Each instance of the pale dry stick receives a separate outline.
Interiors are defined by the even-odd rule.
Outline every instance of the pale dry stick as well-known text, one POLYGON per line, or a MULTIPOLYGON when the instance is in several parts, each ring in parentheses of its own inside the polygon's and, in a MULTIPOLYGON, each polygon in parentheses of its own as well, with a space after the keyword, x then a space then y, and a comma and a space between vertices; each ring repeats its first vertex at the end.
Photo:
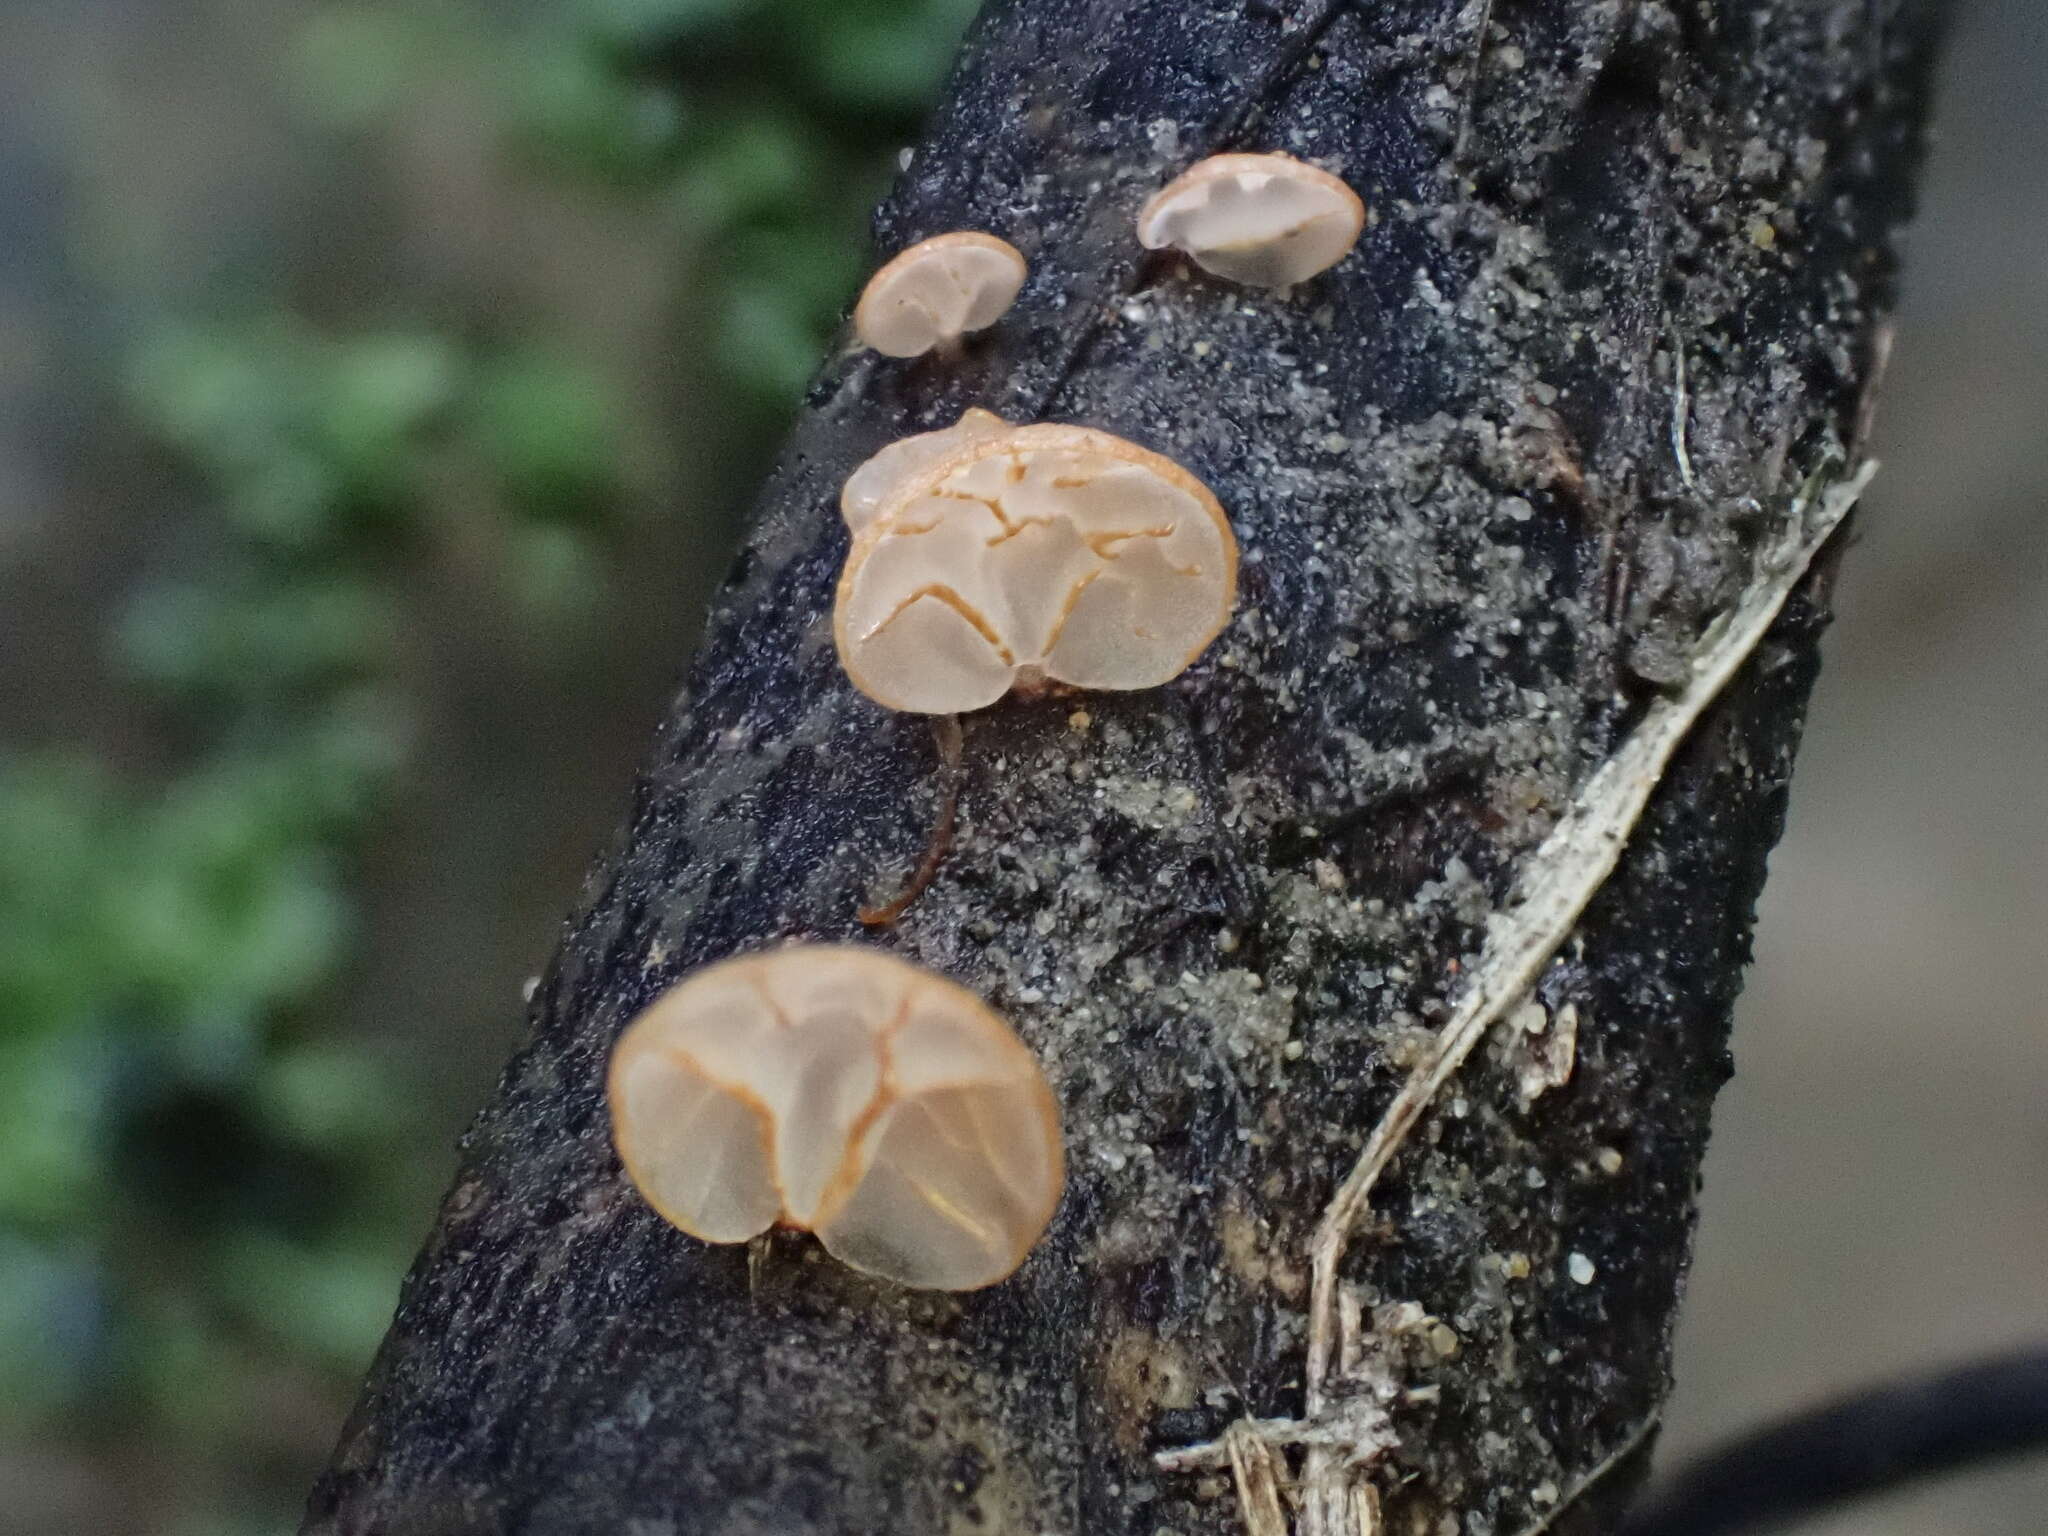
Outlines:
POLYGON ((1687 357, 1683 342, 1674 335, 1672 353, 1674 360, 1674 393, 1671 437, 1674 453, 1683 483, 1690 490, 1696 489, 1696 480, 1689 450, 1689 421, 1691 401, 1689 390, 1687 357))
POLYGON ((1546 1514, 1521 1532, 1519 1536, 1545 1536, 1569 1511, 1618 1466, 1644 1445, 1661 1421, 1660 1411, 1653 1411, 1624 1437, 1620 1444, 1566 1491, 1546 1514))
MULTIPOLYGON (((1218 1440, 1156 1452, 1153 1465, 1165 1473, 1185 1473, 1231 1466, 1231 1436, 1244 1435, 1272 1447, 1325 1447, 1353 1452, 1366 1437, 1359 1432, 1365 1415, 1349 1420, 1334 1415, 1317 1422, 1293 1418, 1245 1418, 1235 1421, 1218 1440)), ((1404 1392, 1403 1399, 1408 1402, 1435 1401, 1440 1395, 1436 1386, 1404 1392)), ((1384 1422, 1384 1415, 1373 1416, 1384 1422)))
MULTIPOLYGON (((1789 546, 1764 557, 1757 576, 1741 599, 1710 626, 1692 660, 1690 680, 1678 694, 1657 700, 1625 742, 1598 768, 1527 864, 1519 897, 1494 918, 1463 998, 1372 1133, 1318 1226, 1311 1248, 1311 1291, 1305 1405, 1310 1422, 1326 1411, 1331 1352, 1338 1334, 1337 1274, 1350 1234, 1364 1214, 1374 1183, 1442 1088, 1497 1019, 1529 992, 1616 866, 1631 833, 1682 740, 1760 642, 1811 562, 1855 504, 1877 468, 1869 462, 1851 480, 1819 490, 1819 473, 1802 486, 1789 511, 1789 546)), ((1344 1536, 1327 1517, 1331 1491, 1349 1485, 1349 1470, 1329 1448, 1310 1446, 1303 1478, 1303 1536, 1344 1536)))
MULTIPOLYGON (((1247 1536, 1288 1536, 1290 1525, 1281 1491, 1286 1472, 1278 1447, 1297 1441, 1300 1427, 1295 1421, 1246 1420, 1232 1424, 1218 1442, 1181 1453, 1164 1453, 1155 1459, 1164 1470, 1187 1470, 1220 1464, 1230 1467, 1247 1536)), ((1326 1492, 1332 1503, 1320 1517, 1328 1528, 1349 1536, 1384 1536, 1378 1491, 1369 1481, 1359 1480, 1326 1492)))
POLYGON ((1329 1531, 1335 1536, 1384 1536, 1377 1488, 1365 1478, 1348 1478, 1320 1487, 1305 1487, 1299 1494, 1302 1530, 1317 1529, 1329 1531))
POLYGON ((1279 1455, 1272 1444, 1242 1422, 1225 1433, 1224 1442, 1248 1536, 1288 1536, 1288 1524, 1280 1489, 1282 1473, 1279 1455))
POLYGON ((1304 1444, 1311 1431, 1302 1420, 1282 1418, 1265 1419, 1243 1418, 1232 1423, 1218 1440, 1154 1453, 1154 1464, 1165 1473, 1185 1473, 1231 1466, 1233 1459, 1233 1437, 1247 1437, 1269 1447, 1304 1444))
MULTIPOLYGON (((1493 920, 1458 1007, 1375 1128, 1317 1227, 1310 1250, 1312 1273, 1304 1415, 1300 1420, 1242 1420, 1230 1433, 1307 1448, 1299 1494, 1301 1536, 1357 1536, 1371 1501, 1353 1469, 1359 1447, 1345 1445, 1329 1402, 1328 1381, 1333 1349, 1342 1335, 1337 1274, 1350 1235, 1363 1215, 1375 1181, 1441 1089, 1496 1020, 1527 995, 1607 879, 1678 746, 1761 641, 1814 559, 1856 504, 1878 467, 1872 461, 1845 482, 1821 489, 1822 471, 1811 476, 1792 500, 1785 545, 1762 556, 1750 590, 1706 630, 1692 660, 1690 681, 1678 694, 1655 701, 1627 740, 1598 768, 1527 864, 1519 893, 1493 920)), ((1235 1460, 1227 1441, 1161 1453, 1156 1464, 1170 1472, 1235 1460)), ((1572 1498, 1601 1476, 1649 1432, 1649 1423, 1582 1481, 1572 1498)), ((1247 1524, 1258 1531, 1248 1503, 1247 1524)))

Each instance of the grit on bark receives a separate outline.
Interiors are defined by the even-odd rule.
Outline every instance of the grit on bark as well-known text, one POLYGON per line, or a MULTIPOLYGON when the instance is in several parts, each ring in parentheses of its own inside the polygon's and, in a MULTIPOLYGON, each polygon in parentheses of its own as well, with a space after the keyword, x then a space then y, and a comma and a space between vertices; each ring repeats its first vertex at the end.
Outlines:
MULTIPOLYGON (((532 1004, 532 1037, 464 1144, 464 1162, 307 1520, 316 1534, 1224 1536, 1245 1521, 1227 1471, 1162 1472, 1154 1455, 1302 1409, 1310 1237, 1334 1189, 1457 994, 1494 910, 1566 805, 1756 575, 1775 520, 1808 476, 1856 454, 1917 147, 1935 5, 1902 0, 1408 0, 1357 4, 992 0, 968 39, 949 97, 876 222, 881 253, 950 228, 989 229, 1020 247, 1033 272, 1014 311, 952 363, 838 353, 814 384, 612 853, 601 861, 532 1004), (1041 1056, 1063 1106, 1071 1183, 1046 1240, 1010 1279, 976 1294, 910 1293, 848 1271, 793 1233, 748 1248, 703 1246, 660 1223, 625 1182, 609 1141, 602 1072, 616 1034, 659 990, 706 961, 796 938, 884 944, 979 991, 1041 1056), (937 880, 893 929, 867 934, 855 917, 918 861, 941 785, 930 723, 867 702, 839 672, 828 617, 845 540, 836 489, 864 456, 970 407, 1105 428, 1179 460, 1216 490, 1243 546, 1241 603, 1222 639, 1177 683, 1148 693, 1011 699, 967 719, 959 839, 937 880), (1131 221, 1148 194, 1205 152, 1283 149, 1343 174, 1372 209, 1356 253, 1292 293, 1241 290, 1139 249, 1131 221)), ((1711 1103, 1826 615, 1826 557, 1669 770, 1615 872, 1520 1014, 1475 1053, 1395 1160, 1342 1267, 1397 1442, 1373 1468, 1390 1533, 1606 1532, 1642 1457, 1582 1489, 1589 1472, 1645 1438, 1663 1397, 1711 1103)))

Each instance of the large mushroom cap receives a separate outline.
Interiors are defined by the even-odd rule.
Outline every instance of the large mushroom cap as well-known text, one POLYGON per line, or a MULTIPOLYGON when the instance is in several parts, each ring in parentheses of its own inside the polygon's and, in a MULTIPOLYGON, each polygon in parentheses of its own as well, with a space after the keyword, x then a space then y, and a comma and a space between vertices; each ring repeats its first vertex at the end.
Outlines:
POLYGON ((1160 685, 1182 672, 1223 628, 1235 601, 1237 545, 1221 506, 1205 485, 1173 461, 1108 433, 1070 425, 1036 424, 984 437, 901 478, 858 532, 839 585, 833 625, 842 662, 857 688, 891 709, 950 714, 989 705, 1020 682, 1048 679, 1090 689, 1135 689, 1160 685))
POLYGON ((1138 236, 1146 249, 1177 248, 1209 272, 1232 281, 1260 287, 1282 287, 1303 281, 1333 266, 1349 252, 1364 227, 1365 207, 1354 191, 1336 176, 1284 154, 1224 154, 1200 161, 1150 199, 1138 217, 1138 236))
POLYGON ((630 1024, 613 1051, 608 1083, 614 1141, 631 1180, 659 1214, 693 1236, 712 1242, 743 1242, 779 1222, 813 1231, 829 1252, 850 1266, 916 1287, 962 1290, 993 1284, 1016 1268, 1050 1221, 1064 1181, 1057 1107, 1037 1062, 1008 1026, 970 991, 879 950, 801 944, 713 965, 668 990, 630 1024))
POLYGON ((861 295, 854 313, 855 330, 862 343, 891 357, 910 357, 956 345, 961 337, 994 324, 1010 307, 1027 276, 1026 261, 1012 245, 990 234, 961 230, 933 237, 903 250, 874 274, 861 295))

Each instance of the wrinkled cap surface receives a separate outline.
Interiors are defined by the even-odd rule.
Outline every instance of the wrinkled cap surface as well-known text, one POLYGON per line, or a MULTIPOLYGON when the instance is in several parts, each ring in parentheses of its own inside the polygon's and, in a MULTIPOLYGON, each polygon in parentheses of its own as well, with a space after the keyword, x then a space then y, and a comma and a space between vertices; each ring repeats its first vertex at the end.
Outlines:
POLYGON ((1004 434, 1014 429, 1003 418, 980 408, 968 408, 953 426, 908 436, 891 443, 860 465, 843 485, 840 505, 845 522, 857 534, 874 520, 896 487, 972 443, 1004 434))
POLYGON ((1009 308, 1028 275, 1023 255, 1005 241, 983 232, 961 231, 932 237, 899 253, 873 275, 857 303, 853 322, 859 339, 874 350, 895 357, 910 357, 957 342, 961 336, 993 325, 1009 308))
POLYGON ((1282 287, 1303 281, 1335 265, 1351 250, 1364 226, 1365 206, 1348 185, 1329 173, 1283 154, 1228 154, 1201 160, 1148 201, 1138 218, 1138 235, 1146 249, 1177 248, 1214 275, 1251 286, 1282 287))
POLYGON ((805 944, 713 965, 671 988, 631 1023, 613 1052, 608 1085, 614 1141, 631 1180, 660 1215, 689 1234, 714 1243, 742 1242, 779 1223, 810 1230, 841 1262, 910 1286, 962 1290, 989 1285, 1012 1271, 1042 1234, 1063 1188, 1063 1164, 1056 1104, 1034 1057, 1002 1020, 964 988, 878 950, 805 944))
POLYGON ((1176 463, 1111 434, 1074 426, 1039 423, 985 436, 896 478, 857 534, 839 585, 833 625, 842 662, 857 687, 887 708, 924 713, 951 713, 985 707, 1019 683, 1049 679, 1087 689, 1136 690, 1162 684, 1182 672, 1222 629, 1235 600, 1237 548, 1226 517, 1209 489, 1176 463))

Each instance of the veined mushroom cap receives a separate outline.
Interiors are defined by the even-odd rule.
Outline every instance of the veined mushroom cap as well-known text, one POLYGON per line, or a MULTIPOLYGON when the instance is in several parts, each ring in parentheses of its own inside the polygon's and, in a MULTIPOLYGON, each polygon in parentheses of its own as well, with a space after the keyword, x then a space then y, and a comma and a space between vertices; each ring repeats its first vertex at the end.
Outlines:
POLYGON ((853 325, 861 342, 892 357, 910 357, 957 342, 961 336, 991 326, 1008 310, 1027 277, 1027 265, 1021 254, 1005 240, 983 232, 959 231, 934 236, 902 251, 872 275, 856 306, 853 325))
POLYGON ((840 502, 843 518, 856 535, 873 520, 896 486, 974 442, 997 436, 1013 430, 1011 424, 992 412, 970 406, 953 426, 898 439, 862 463, 844 483, 840 502))
POLYGON ((1139 240, 1147 249, 1177 248, 1210 273, 1247 285, 1278 288, 1303 281, 1335 265, 1351 250, 1364 226, 1366 211, 1358 195, 1338 177, 1285 154, 1223 154, 1199 161, 1149 200, 1137 219, 1139 240))
POLYGON ((631 1181, 665 1220, 706 1242, 743 1242, 779 1222, 813 1232, 829 1252, 852 1267, 915 1287, 962 1290, 990 1285, 1015 1269, 1049 1223, 1064 1181, 1057 1105, 1035 1058, 1003 1021, 969 990, 881 951, 844 946, 799 945, 710 965, 668 990, 630 1024, 613 1050, 607 1084, 614 1142, 631 1181))
POLYGON ((843 665, 857 688, 888 708, 921 713, 956 713, 991 704, 1019 682, 1050 679, 1089 689, 1126 690, 1163 685, 1193 662, 1223 628, 1235 602, 1237 545, 1222 507, 1203 483, 1173 461, 1106 432, 1064 424, 1034 424, 975 441, 901 479, 857 534, 838 587, 833 630, 843 665))

